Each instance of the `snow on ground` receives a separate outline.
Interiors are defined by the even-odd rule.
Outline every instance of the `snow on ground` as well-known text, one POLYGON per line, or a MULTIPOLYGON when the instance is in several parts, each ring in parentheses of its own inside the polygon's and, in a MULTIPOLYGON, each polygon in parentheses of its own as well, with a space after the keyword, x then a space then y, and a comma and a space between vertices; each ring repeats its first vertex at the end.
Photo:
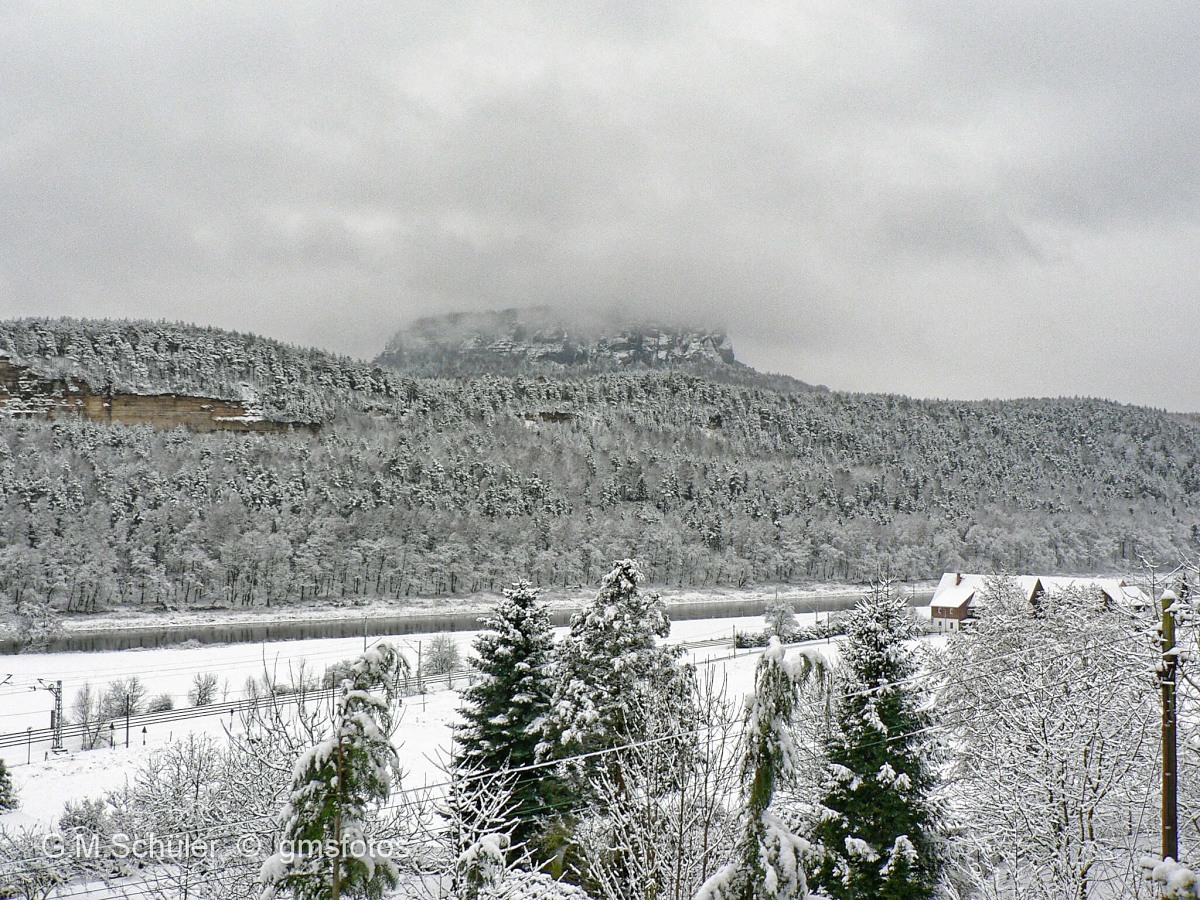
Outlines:
POLYGON ((138 744, 127 749, 122 747, 78 753, 47 760, 35 760, 32 764, 15 767, 11 770, 13 782, 22 805, 16 811, 0 816, 0 822, 8 827, 45 826, 55 824, 67 801, 97 796, 124 786, 127 778, 147 757, 154 747, 138 744))
MULTIPOLYGON (((260 677, 266 671, 284 679, 302 670, 319 678, 327 665, 356 656, 363 649, 362 637, 83 653, 27 654, 0 659, 0 680, 8 673, 11 681, 0 687, 0 733, 11 734, 48 726, 52 697, 48 691, 29 689, 39 679, 62 679, 68 722, 74 694, 85 681, 100 693, 113 680, 136 675, 146 685, 148 695, 170 694, 177 708, 188 707, 187 693, 195 673, 214 672, 222 680, 218 700, 243 699, 247 677, 260 677)), ((0 817, 0 821, 16 826, 56 822, 66 801, 121 788, 152 750, 190 733, 220 736, 240 722, 228 714, 203 716, 130 730, 128 749, 121 721, 115 724, 116 747, 82 752, 68 742, 69 754, 50 758, 45 745, 0 750, 9 766, 23 807, 17 812, 0 817)), ((439 760, 445 755, 459 699, 458 692, 444 687, 405 699, 397 740, 406 776, 405 787, 416 787, 441 780, 439 760)), ((699 664, 708 661, 722 668, 731 696, 741 696, 751 689, 758 652, 731 649, 733 633, 763 629, 761 616, 675 622, 671 642, 722 641, 719 645, 690 649, 689 657, 699 664)), ((371 639, 394 641, 415 668, 418 646, 424 650, 433 634, 371 639)), ((465 659, 476 632, 451 633, 465 659)), ((814 615, 798 615, 800 625, 813 624, 814 615)))
MULTIPOLYGON (((497 594, 478 594, 468 596, 394 599, 376 598, 348 604, 312 604, 236 609, 199 610, 187 609, 168 611, 130 608, 102 613, 63 617, 61 624, 66 632, 83 632, 172 627, 198 628, 211 624, 228 625, 336 619, 393 618, 399 615, 460 615, 487 611, 496 605, 497 594)), ((710 602, 723 605, 732 601, 765 603, 776 598, 798 602, 820 597, 861 595, 863 587, 826 582, 803 587, 767 586, 748 588, 658 589, 668 604, 710 602)), ((553 607, 581 607, 593 598, 595 591, 546 590, 542 599, 553 607)), ((935 582, 905 584, 905 591, 932 592, 935 582)))

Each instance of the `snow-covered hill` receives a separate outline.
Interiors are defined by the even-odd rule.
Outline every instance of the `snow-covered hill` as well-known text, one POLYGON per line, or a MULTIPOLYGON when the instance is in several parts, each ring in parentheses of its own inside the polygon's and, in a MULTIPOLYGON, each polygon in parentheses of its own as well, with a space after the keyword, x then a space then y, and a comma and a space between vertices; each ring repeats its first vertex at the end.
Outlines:
POLYGON ((320 423, 348 401, 388 400, 396 394, 396 376, 371 365, 312 348, 299 348, 254 335, 178 323, 133 321, 34 318, 0 321, 0 357, 44 380, 85 384, 92 392, 134 395, 174 394, 205 397, 240 403, 270 421, 320 423))
POLYGON ((420 318, 396 334, 375 362, 417 374, 539 374, 555 375, 619 371, 682 370, 726 382, 756 384, 782 390, 812 390, 810 386, 789 377, 762 374, 736 360, 732 342, 723 328, 608 317, 573 315, 540 307, 473 313, 460 313, 420 318))

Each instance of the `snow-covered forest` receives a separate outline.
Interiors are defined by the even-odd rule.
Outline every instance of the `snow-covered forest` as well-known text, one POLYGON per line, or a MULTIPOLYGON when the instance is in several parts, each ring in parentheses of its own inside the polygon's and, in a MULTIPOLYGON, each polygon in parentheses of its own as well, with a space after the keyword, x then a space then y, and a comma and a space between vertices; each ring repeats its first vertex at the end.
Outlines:
POLYGON ((573 377, 418 378, 246 335, 167 324, 24 320, 0 327, 0 349, 45 372, 76 372, 133 389, 257 393, 263 407, 284 416, 325 418, 321 435, 196 434, 75 422, 0 421, 0 591, 7 610, 93 611, 124 603, 154 607, 271 606, 320 598, 393 597, 497 591, 517 572, 540 586, 591 586, 608 562, 638 548, 652 584, 691 587, 870 579, 886 563, 900 579, 928 579, 946 570, 1087 572, 1127 570, 1142 554, 1171 560, 1196 548, 1195 513, 1200 491, 1200 425, 1187 417, 1089 399, 982 402, 917 401, 895 396, 778 391, 723 383, 677 372, 632 372, 573 377))
POLYGON ((317 349, 295 347, 254 335, 174 323, 62 319, 0 320, 0 354, 46 378, 75 377, 95 389, 134 393, 176 393, 258 402, 267 418, 282 421, 319 422, 329 417, 345 395, 390 396, 395 382, 375 367, 317 349))

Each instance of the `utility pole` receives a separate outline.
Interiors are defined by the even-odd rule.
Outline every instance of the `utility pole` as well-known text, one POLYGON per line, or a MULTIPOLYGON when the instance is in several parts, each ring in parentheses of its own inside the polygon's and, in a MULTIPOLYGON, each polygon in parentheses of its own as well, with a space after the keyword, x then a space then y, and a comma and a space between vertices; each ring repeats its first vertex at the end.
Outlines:
POLYGON ((1178 598, 1172 590, 1165 590, 1160 599, 1162 613, 1161 634, 1162 658, 1159 671, 1162 707, 1162 855, 1164 859, 1179 860, 1178 837, 1177 788, 1177 716, 1176 699, 1177 655, 1175 647, 1175 615, 1174 604, 1178 598))
POLYGON ((54 691, 55 706, 53 726, 53 731, 52 750, 57 751, 63 751, 63 688, 61 680, 56 680, 54 691))
POLYGON ((63 716, 62 680, 56 680, 52 685, 39 677, 37 686, 32 686, 30 690, 46 690, 54 696, 54 708, 51 714, 51 723, 52 741, 51 752, 59 752, 63 750, 62 724, 63 716))

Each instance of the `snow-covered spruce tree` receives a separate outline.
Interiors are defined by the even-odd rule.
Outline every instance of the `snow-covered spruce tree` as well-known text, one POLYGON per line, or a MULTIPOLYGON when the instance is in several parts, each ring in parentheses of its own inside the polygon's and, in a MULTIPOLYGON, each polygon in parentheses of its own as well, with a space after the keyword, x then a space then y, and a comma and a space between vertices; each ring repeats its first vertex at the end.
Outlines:
MULTIPOLYGON (((604 751, 646 739, 648 721, 655 720, 657 735, 686 731, 691 670, 677 665, 678 650, 658 646, 657 639, 669 634, 670 624, 663 601, 656 593, 643 593, 638 586, 644 577, 633 559, 617 562, 604 578, 597 596, 587 608, 572 617, 569 634, 557 645, 554 660, 555 685, 551 709, 537 753, 542 759, 565 759, 558 771, 564 789, 556 803, 557 821, 548 828, 541 852, 554 855, 549 870, 588 883, 588 861, 578 857, 573 835, 581 805, 595 799, 603 772, 620 781, 618 759, 604 751)), ((664 755, 675 751, 665 739, 659 746, 664 755)))
POLYGON ((302 900, 338 900, 341 896, 378 898, 397 883, 398 875, 390 859, 375 855, 366 835, 370 806, 386 801, 399 774, 399 760, 389 738, 394 726, 392 705, 399 678, 408 672, 407 662, 392 645, 381 643, 363 653, 352 665, 336 696, 331 734, 302 756, 295 764, 291 794, 280 816, 282 847, 262 865, 263 900, 285 893, 302 900), (382 687, 385 697, 372 696, 371 689, 382 687))
MULTIPOLYGON (((549 669, 554 645, 548 611, 539 600, 539 591, 527 581, 520 581, 504 591, 504 600, 483 622, 485 628, 473 643, 476 656, 470 661, 480 678, 463 692, 464 704, 458 709, 464 723, 454 732, 456 769, 469 778, 463 789, 468 796, 487 789, 486 778, 506 770, 535 764, 542 725, 549 711, 553 690, 549 669)), ((511 835, 514 842, 527 841, 536 831, 535 820, 544 813, 551 787, 547 772, 535 770, 512 775, 507 782, 510 797, 508 815, 513 826, 511 835)))
POLYGON ((790 729, 798 694, 795 678, 785 659, 784 650, 777 637, 771 637, 769 646, 756 667, 754 700, 748 707, 746 719, 745 752, 742 764, 745 801, 742 832, 736 848, 736 857, 705 882, 695 896, 695 900, 789 900, 808 896, 803 868, 803 855, 808 851, 808 842, 793 833, 771 808, 777 785, 792 775, 794 768, 794 749, 790 729))
POLYGON ((910 642, 919 632, 903 598, 894 595, 888 580, 877 584, 849 616, 835 700, 832 733, 827 740, 828 778, 811 836, 816 846, 810 880, 814 889, 839 900, 921 900, 932 897, 941 872, 937 817, 931 794, 936 781, 930 758, 931 743, 926 732, 932 722, 910 680, 918 668, 910 642))
POLYGON ((0 759, 0 812, 5 812, 16 808, 19 804, 15 790, 12 783, 11 775, 4 761, 0 759))
POLYGON ((643 593, 637 585, 645 579, 634 559, 618 561, 604 578, 597 596, 586 609, 572 617, 569 634, 555 649, 555 686, 547 729, 551 742, 539 749, 543 755, 562 756, 593 752, 638 739, 649 711, 660 718, 671 713, 653 702, 678 693, 678 650, 657 645, 657 639, 668 636, 671 627, 664 603, 657 593, 643 593))

